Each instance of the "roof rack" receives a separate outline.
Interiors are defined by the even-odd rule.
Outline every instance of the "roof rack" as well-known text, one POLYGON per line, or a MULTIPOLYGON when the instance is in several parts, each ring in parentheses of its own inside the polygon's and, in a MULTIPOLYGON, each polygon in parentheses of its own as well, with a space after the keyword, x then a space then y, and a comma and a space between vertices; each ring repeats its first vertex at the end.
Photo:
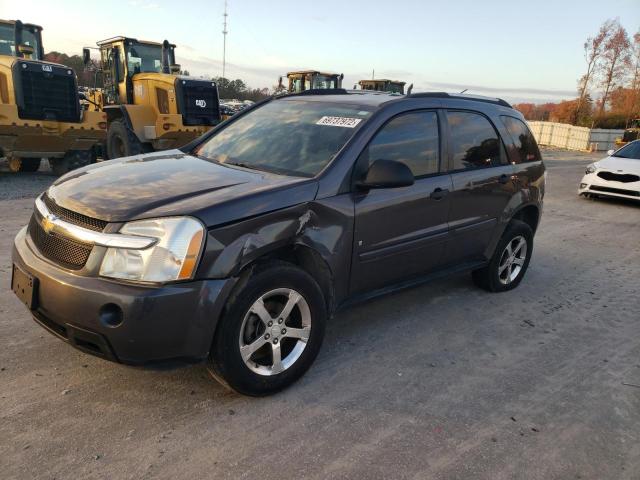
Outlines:
POLYGON ((474 95, 439 92, 424 92, 420 93, 416 93, 408 95, 409 98, 452 98, 466 100, 476 101, 495 104, 510 108, 513 108, 509 103, 504 100, 499 98, 489 97, 474 95))

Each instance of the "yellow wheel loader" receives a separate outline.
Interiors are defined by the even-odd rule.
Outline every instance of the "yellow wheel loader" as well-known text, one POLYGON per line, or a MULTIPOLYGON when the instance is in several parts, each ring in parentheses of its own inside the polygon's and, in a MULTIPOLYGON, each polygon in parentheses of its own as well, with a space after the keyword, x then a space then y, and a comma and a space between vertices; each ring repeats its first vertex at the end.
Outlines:
MULTIPOLYGON (((215 82, 177 75, 181 67, 175 64, 175 46, 167 41, 160 43, 139 40, 127 37, 114 37, 97 43, 99 49, 102 78, 102 89, 92 88, 86 95, 88 109, 106 113, 108 126, 106 149, 109 158, 129 156, 152 151, 178 148, 203 134, 221 121, 218 92, 215 82)), ((83 59, 86 65, 90 60, 90 50, 86 47, 83 51, 83 59)))
POLYGON ((283 79, 281 76, 278 83, 280 91, 286 91, 290 93, 297 93, 313 89, 335 89, 342 88, 343 74, 327 73, 314 70, 306 70, 304 71, 289 72, 286 76, 288 81, 286 88, 283 84, 283 79))
POLYGON ((404 90, 406 82, 397 81, 385 79, 373 79, 371 80, 360 80, 358 83, 362 90, 369 90, 400 94, 404 95, 404 90))
POLYGON ((59 175, 95 161, 100 145, 106 139, 106 115, 100 112, 85 112, 81 108, 75 71, 65 66, 43 61, 44 55, 41 35, 42 27, 11 20, 0 20, 0 157, 6 157, 11 171, 37 171, 42 158, 47 158, 54 172, 59 175))
POLYGON ((640 117, 632 120, 629 124, 628 128, 624 130, 623 136, 616 139, 615 141, 616 149, 620 148, 628 143, 636 140, 640 138, 640 117))

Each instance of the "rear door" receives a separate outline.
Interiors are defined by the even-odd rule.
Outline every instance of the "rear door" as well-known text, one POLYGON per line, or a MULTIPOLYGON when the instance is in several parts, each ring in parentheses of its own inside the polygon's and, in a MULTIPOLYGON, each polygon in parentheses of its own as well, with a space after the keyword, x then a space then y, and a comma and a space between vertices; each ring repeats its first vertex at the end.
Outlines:
POLYGON ((513 165, 509 163, 503 143, 497 131, 489 119, 479 112, 458 110, 449 110, 446 112, 449 143, 449 164, 453 185, 451 197, 451 208, 449 217, 450 237, 447 253, 446 264, 456 264, 485 259, 487 249, 499 220, 516 189, 513 165))
POLYGON ((351 293, 359 293, 389 285, 412 276, 423 274, 438 267, 442 263, 448 231, 449 192, 452 187, 450 177, 441 164, 444 148, 441 144, 439 115, 434 109, 404 113, 394 117, 381 127, 358 158, 358 165, 363 171, 377 159, 393 160, 405 163, 413 171, 415 182, 412 186, 399 188, 375 189, 354 192, 355 216, 354 254, 352 262, 351 293))
POLYGON ((514 173, 521 188, 533 195, 538 189, 542 188, 542 181, 544 177, 544 167, 539 149, 533 136, 526 124, 521 120, 517 118, 505 115, 500 117, 512 140, 510 156, 514 165, 514 173))

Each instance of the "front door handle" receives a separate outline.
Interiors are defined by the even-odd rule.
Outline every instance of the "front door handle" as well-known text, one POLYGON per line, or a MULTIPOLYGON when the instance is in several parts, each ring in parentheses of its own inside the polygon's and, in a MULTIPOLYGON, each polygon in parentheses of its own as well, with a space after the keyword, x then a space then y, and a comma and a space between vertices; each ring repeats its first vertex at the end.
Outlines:
POLYGON ((449 192, 449 190, 438 187, 431 193, 430 198, 436 200, 440 200, 447 196, 449 192))

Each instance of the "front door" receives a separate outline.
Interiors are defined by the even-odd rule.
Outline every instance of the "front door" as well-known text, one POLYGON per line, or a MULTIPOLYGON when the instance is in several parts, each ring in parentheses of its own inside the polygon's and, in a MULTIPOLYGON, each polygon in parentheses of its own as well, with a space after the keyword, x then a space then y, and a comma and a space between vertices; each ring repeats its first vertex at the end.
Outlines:
POLYGON ((449 147, 451 176, 453 184, 449 222, 451 236, 447 251, 447 264, 454 264, 484 260, 499 219, 516 190, 514 167, 508 161, 504 147, 499 135, 487 117, 475 112, 461 111, 447 111, 447 122, 450 142, 449 147))
POLYGON ((440 142, 438 113, 434 111, 417 111, 398 115, 387 122, 376 134, 361 154, 358 164, 367 166, 379 159, 403 162, 410 168, 415 178, 415 183, 409 187, 377 189, 354 193, 355 211, 354 250, 351 280, 351 293, 355 294, 377 289, 404 279, 423 274, 438 267, 442 263, 448 232, 447 219, 450 203, 451 177, 441 167, 442 150, 440 142))

